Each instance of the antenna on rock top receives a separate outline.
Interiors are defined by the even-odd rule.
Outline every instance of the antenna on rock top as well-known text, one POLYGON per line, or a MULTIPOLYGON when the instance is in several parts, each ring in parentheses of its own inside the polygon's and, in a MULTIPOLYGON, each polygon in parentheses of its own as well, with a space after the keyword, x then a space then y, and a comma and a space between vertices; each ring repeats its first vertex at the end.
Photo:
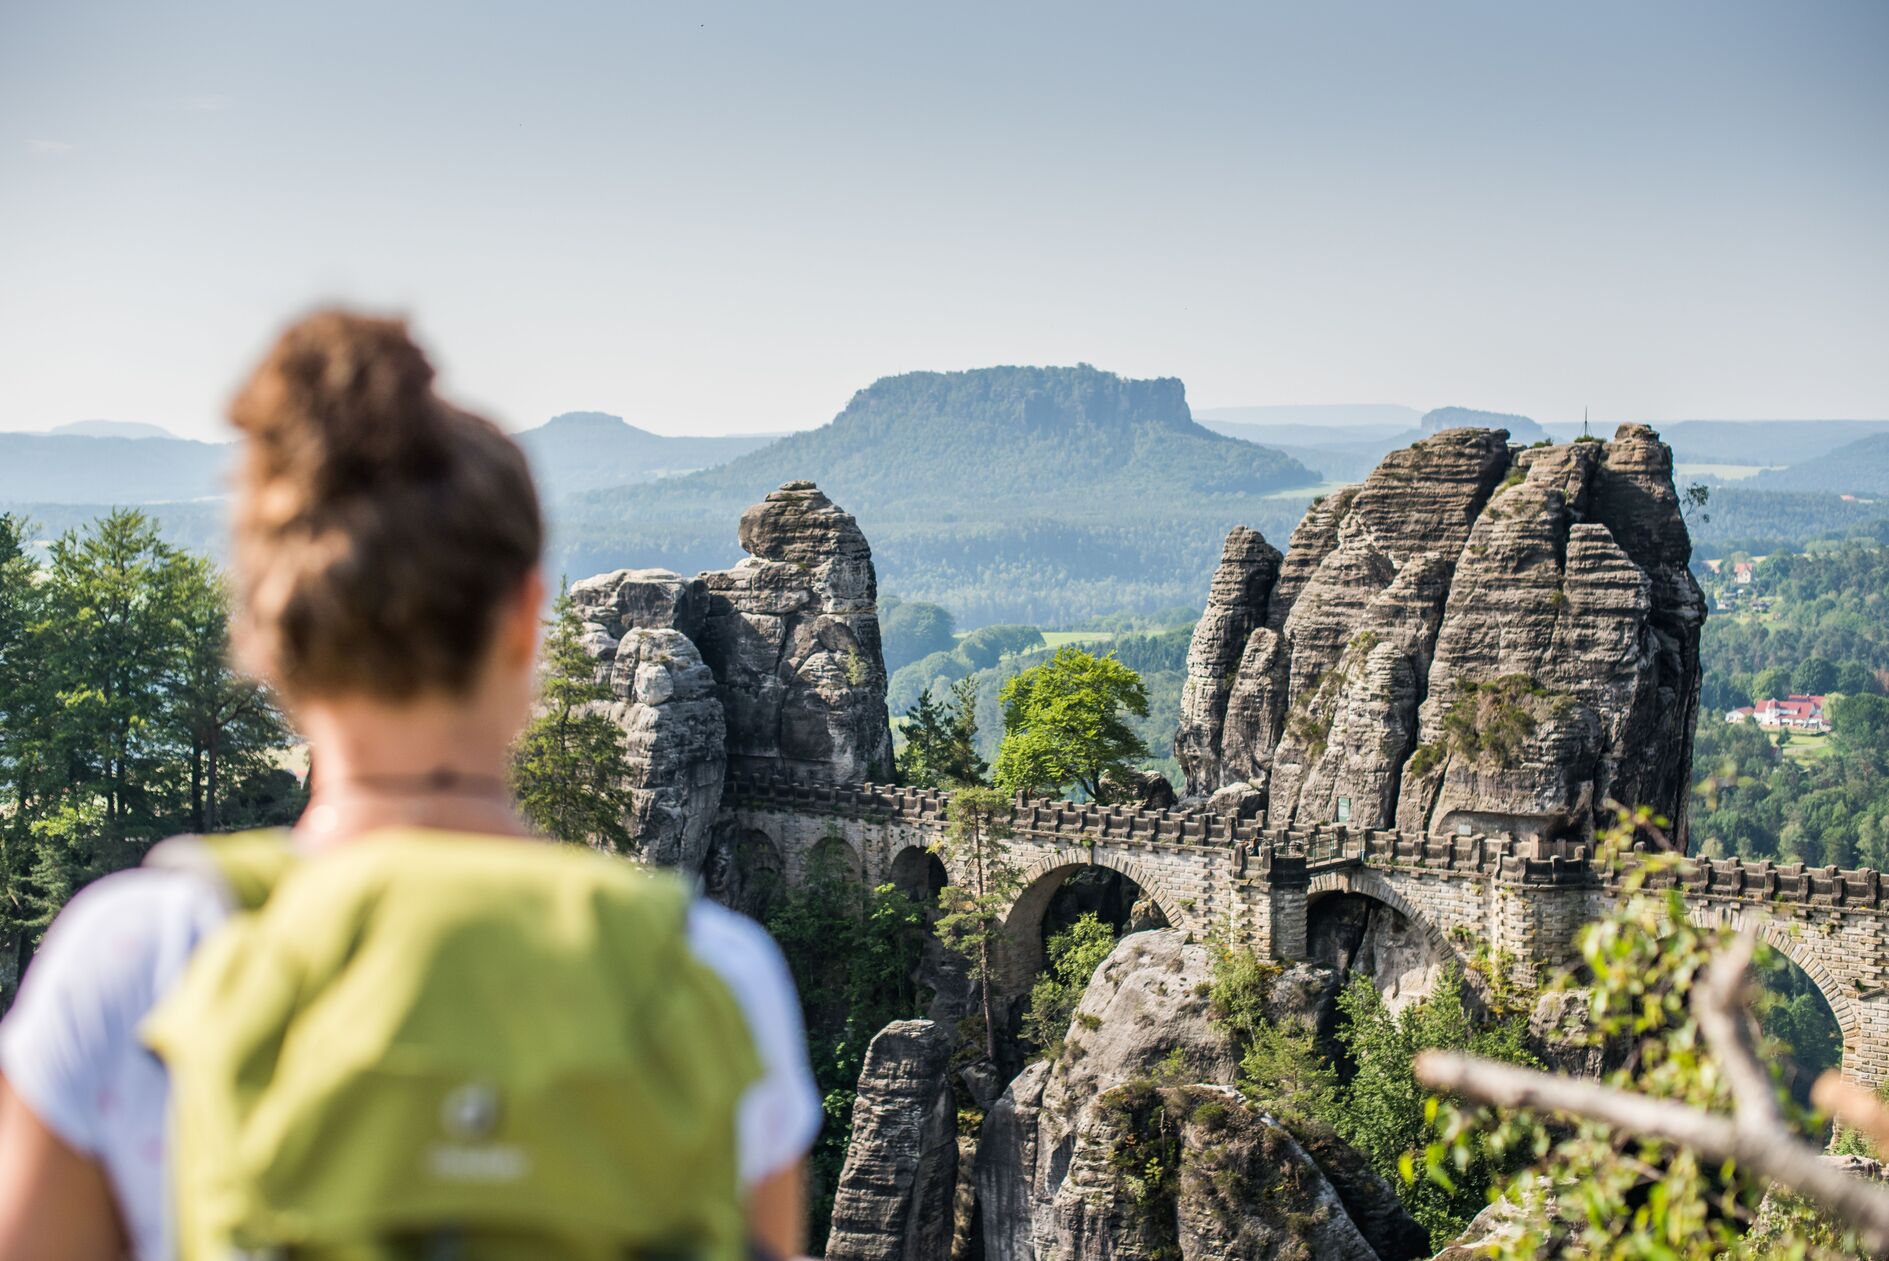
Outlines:
POLYGON ((1588 408, 1584 405, 1583 414, 1583 438, 1591 437, 1588 418, 1588 408))

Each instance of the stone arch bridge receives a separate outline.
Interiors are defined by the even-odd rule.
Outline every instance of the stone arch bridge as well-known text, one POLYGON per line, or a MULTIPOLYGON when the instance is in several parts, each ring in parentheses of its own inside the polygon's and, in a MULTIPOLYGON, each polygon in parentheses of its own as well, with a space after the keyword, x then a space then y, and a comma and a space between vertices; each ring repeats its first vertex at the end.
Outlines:
MULTIPOLYGON (((1517 979, 1536 984, 1571 959, 1574 931, 1622 896, 1617 873, 1590 861, 1583 850, 1545 855, 1537 841, 1475 835, 1419 836, 1333 825, 1287 830, 1226 815, 1020 799, 1011 805, 1011 853, 1024 878, 1011 912, 1001 968, 1006 988, 1020 993, 1041 966, 1041 916, 1057 886, 1082 868, 1105 867, 1129 877, 1175 927, 1198 934, 1220 931, 1277 960, 1305 957, 1309 910, 1320 897, 1347 892, 1389 904, 1425 933, 1444 957, 1464 957, 1465 947, 1481 943, 1512 959, 1517 979)), ((1659 878, 1682 887, 1696 919, 1751 928, 1808 974, 1827 999, 1842 1031, 1844 1071, 1873 1086, 1889 1078, 1889 879, 1876 871, 1701 860, 1659 878)), ((734 838, 743 862, 772 868, 790 882, 800 880, 817 853, 827 852, 867 881, 910 883, 930 865, 925 853, 944 833, 949 794, 921 789, 731 778, 724 794, 719 826, 734 838)))

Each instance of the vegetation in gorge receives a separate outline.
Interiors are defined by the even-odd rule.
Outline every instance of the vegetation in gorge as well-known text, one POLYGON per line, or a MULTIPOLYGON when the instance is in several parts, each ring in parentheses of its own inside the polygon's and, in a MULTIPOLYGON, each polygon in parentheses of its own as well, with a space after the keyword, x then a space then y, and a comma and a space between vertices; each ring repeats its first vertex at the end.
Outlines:
POLYGON ((1216 952, 1215 975, 1209 996, 1211 1016, 1234 1037, 1242 1056, 1241 1091, 1259 1105, 1298 1128, 1329 1129, 1353 1148, 1396 1189, 1410 1215, 1429 1232, 1437 1247, 1457 1233, 1486 1203, 1483 1188, 1502 1170, 1499 1153, 1469 1145, 1462 1176, 1447 1183, 1408 1176, 1414 1155, 1423 1151, 1431 1136, 1426 1096, 1410 1067, 1417 1051, 1432 1048, 1464 1050, 1513 1063, 1536 1063, 1524 1045, 1525 1023, 1513 1010, 1480 1020, 1471 1013, 1461 972, 1448 969, 1431 994, 1397 1012, 1391 1011, 1368 975, 1352 974, 1339 992, 1336 1045, 1322 1044, 1309 1020, 1278 1020, 1268 1009, 1269 990, 1280 969, 1244 949, 1222 947, 1216 952))
POLYGON ((1046 965, 1043 973, 1034 983, 1022 1025, 1024 1037, 1051 1058, 1060 1052, 1078 1005, 1092 977, 1117 943, 1115 928, 1092 912, 1085 912, 1066 928, 1051 935, 1045 944, 1046 965))
POLYGON ((998 1025, 995 1015, 993 991, 995 979, 993 954, 1003 930, 1004 920, 1020 886, 1020 877, 1006 850, 1011 834, 1008 799, 1000 790, 967 787, 954 792, 949 802, 947 831, 937 848, 947 867, 958 875, 940 894, 940 915, 932 927, 940 941, 969 960, 971 979, 977 987, 986 1058, 998 1062, 998 1025))
POLYGON ((543 644, 538 711, 523 731, 514 750, 513 789, 522 815, 539 831, 549 837, 622 853, 632 852, 635 840, 629 829, 630 775, 623 728, 597 707, 612 698, 610 687, 599 679, 597 663, 581 645, 582 625, 567 591, 560 591, 543 644))
POLYGON ((923 942, 924 910, 890 883, 867 889, 829 849, 817 856, 804 880, 779 892, 764 921, 789 963, 803 1008, 808 1052, 827 1118, 810 1157, 812 1238, 817 1256, 827 1233, 835 1188, 845 1159, 860 1069, 871 1038, 889 1022, 919 1016, 928 1000, 914 979, 923 942))

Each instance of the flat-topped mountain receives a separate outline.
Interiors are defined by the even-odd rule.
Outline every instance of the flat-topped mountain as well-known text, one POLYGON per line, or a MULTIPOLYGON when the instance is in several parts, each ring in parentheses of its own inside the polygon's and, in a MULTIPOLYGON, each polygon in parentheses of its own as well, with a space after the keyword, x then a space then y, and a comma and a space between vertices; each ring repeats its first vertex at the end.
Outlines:
POLYGON ((1311 470, 1266 448, 1215 433, 1194 422, 1178 379, 1132 380, 1080 364, 1072 368, 1003 367, 947 373, 917 372, 884 378, 857 393, 829 425, 783 438, 770 446, 674 484, 635 493, 634 503, 696 502, 704 495, 726 495, 731 503, 744 503, 791 475, 830 486, 861 514, 926 505, 974 515, 1037 513, 1045 495, 1073 507, 1094 509, 1099 496, 1121 491, 1138 500, 1153 490, 1211 494, 1260 494, 1317 481, 1311 470))
POLYGON ((1002 367, 950 373, 918 372, 883 379, 856 394, 834 420, 696 475, 587 496, 565 507, 562 565, 574 574, 639 563, 705 569, 731 560, 722 522, 774 487, 796 478, 814 481, 853 511, 877 545, 883 582, 903 594, 943 601, 965 621, 1057 619, 1112 612, 1123 605, 1123 579, 1146 579, 1152 586, 1144 602, 1177 601, 1190 579, 1203 580, 1227 522, 1242 516, 1276 517, 1287 504, 1265 502, 1267 495, 1317 482, 1315 471, 1277 451, 1210 431, 1192 420, 1181 381, 1169 378, 1136 381, 1080 364, 1062 368, 1002 367))

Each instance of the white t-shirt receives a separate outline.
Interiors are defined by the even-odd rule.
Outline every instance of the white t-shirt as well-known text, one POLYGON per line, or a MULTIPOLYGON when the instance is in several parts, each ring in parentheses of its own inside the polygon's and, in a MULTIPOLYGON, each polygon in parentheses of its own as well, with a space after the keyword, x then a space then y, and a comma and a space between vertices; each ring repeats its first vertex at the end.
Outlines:
MULTIPOLYGON (((174 1254, 166 1173, 168 1077, 164 1065, 141 1044, 136 1030, 176 979, 195 948, 227 916, 219 892, 201 876, 179 871, 136 869, 107 876, 80 892, 60 914, 28 971, 13 1007, 0 1027, 0 1074, 37 1117, 72 1148, 101 1164, 120 1205, 134 1254, 141 1261, 170 1261, 174 1254)), ((688 937, 696 956, 724 979, 746 1016, 765 1073, 741 1101, 738 1119, 739 1168, 745 1186, 787 1167, 810 1150, 824 1115, 807 1059, 802 1023, 792 979, 775 943, 754 921, 705 901, 691 909, 688 937)))

